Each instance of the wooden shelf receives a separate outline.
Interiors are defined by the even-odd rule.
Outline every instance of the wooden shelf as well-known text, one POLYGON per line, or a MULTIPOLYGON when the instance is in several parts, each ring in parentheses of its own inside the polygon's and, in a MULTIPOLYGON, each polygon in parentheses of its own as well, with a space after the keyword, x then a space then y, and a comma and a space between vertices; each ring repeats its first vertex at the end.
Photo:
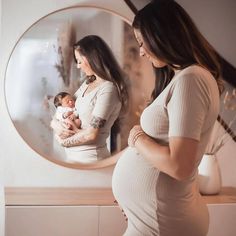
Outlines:
POLYGON ((80 188, 72 187, 74 188, 50 187, 6 187, 5 190, 5 204, 9 206, 10 205, 44 205, 42 206, 49 205, 51 206, 56 205, 100 205, 116 205, 114 202, 114 197, 110 188, 80 188))
MULTIPOLYGON (((71 187, 67 188, 59 187, 5 187, 5 205, 8 206, 63 206, 88 205, 97 205, 106 206, 116 205, 114 197, 110 188, 81 188, 71 187)), ((204 201, 208 204, 221 204, 236 203, 236 188, 232 187, 223 187, 221 193, 217 195, 211 195, 203 196, 204 201)))
POLYGON ((232 203, 236 203, 236 187, 222 187, 221 192, 219 194, 215 195, 202 195, 204 200, 207 204, 223 204, 232 203))

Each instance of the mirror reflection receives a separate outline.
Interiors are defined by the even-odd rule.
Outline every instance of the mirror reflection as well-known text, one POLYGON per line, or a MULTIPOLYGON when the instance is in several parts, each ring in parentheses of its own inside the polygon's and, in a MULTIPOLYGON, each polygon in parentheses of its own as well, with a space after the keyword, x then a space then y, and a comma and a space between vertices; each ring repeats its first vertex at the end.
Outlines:
POLYGON ((20 39, 14 49, 9 61, 6 73, 5 86, 6 100, 10 116, 17 130, 21 136, 31 148, 44 157, 58 163, 72 162, 67 157, 65 150, 57 141, 51 128, 50 123, 56 111, 53 101, 56 94, 63 91, 73 95, 85 81, 85 76, 84 71, 77 67, 74 61, 73 48, 73 44, 87 35, 97 35, 101 37, 111 49, 120 66, 126 73, 126 83, 129 90, 130 100, 129 111, 120 117, 120 128, 110 133, 106 141, 107 148, 112 152, 122 149, 127 145, 127 139, 128 133, 131 127, 138 122, 139 115, 148 101, 149 95, 153 86, 151 81, 147 86, 145 79, 147 77, 153 77, 151 66, 147 61, 139 57, 139 49, 134 37, 132 28, 120 17, 104 10, 95 8, 77 7, 53 13, 40 20, 26 31, 20 39))
POLYGON ((118 130, 112 129, 117 123, 122 110, 127 107, 128 99, 128 92, 124 74, 112 52, 106 42, 100 37, 96 35, 87 35, 74 44, 73 49, 73 53, 78 69, 85 74, 85 80, 75 93, 75 100, 69 93, 61 92, 54 97, 54 104, 57 108, 51 124, 52 127, 56 133, 56 139, 61 145, 65 147, 66 157, 70 160, 77 162, 88 163, 107 158, 111 155, 109 151, 106 141, 110 133, 118 130))

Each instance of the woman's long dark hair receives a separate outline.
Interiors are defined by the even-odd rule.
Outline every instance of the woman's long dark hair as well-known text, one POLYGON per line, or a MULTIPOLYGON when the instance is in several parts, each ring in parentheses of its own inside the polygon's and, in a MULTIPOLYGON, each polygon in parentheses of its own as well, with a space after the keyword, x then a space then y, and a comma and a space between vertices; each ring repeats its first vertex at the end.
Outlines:
POLYGON ((128 103, 128 93, 126 84, 125 79, 125 75, 120 67, 111 50, 108 46, 103 39, 96 35, 88 35, 83 38, 74 44, 74 50, 78 51, 82 56, 86 57, 91 68, 98 76, 105 80, 112 81, 117 88, 120 100, 122 104, 123 109, 127 107, 128 103))
POLYGON ((163 90, 174 76, 174 69, 183 69, 193 64, 197 64, 209 70, 216 80, 220 87, 219 78, 221 73, 217 55, 214 49, 199 31, 191 18, 181 6, 173 0, 154 0, 147 5, 136 14, 132 25, 135 29, 139 30, 148 49, 159 59, 167 63, 167 66, 160 68, 154 68, 156 76, 155 88, 152 93, 152 99, 155 99, 163 90))

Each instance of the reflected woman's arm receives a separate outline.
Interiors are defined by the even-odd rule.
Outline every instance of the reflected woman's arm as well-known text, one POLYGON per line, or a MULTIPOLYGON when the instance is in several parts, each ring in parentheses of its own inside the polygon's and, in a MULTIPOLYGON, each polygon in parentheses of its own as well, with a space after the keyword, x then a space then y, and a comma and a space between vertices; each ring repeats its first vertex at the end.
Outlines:
POLYGON ((78 145, 90 144, 94 143, 98 135, 99 131, 99 129, 97 128, 89 127, 86 129, 82 129, 78 131, 78 132, 71 136, 65 139, 58 139, 59 142, 62 146, 67 147, 80 146, 78 145))
POLYGON ((69 130, 65 123, 61 122, 54 117, 51 122, 50 125, 57 137, 61 138, 62 139, 68 138, 69 137, 75 134, 75 131, 71 130, 69 130))
POLYGON ((104 127, 106 120, 98 117, 93 116, 90 122, 90 126, 85 129, 82 129, 78 130, 78 132, 71 136, 65 139, 58 139, 59 142, 62 146, 67 147, 80 146, 78 145, 90 144, 95 143, 96 140, 100 131, 100 128, 104 127))

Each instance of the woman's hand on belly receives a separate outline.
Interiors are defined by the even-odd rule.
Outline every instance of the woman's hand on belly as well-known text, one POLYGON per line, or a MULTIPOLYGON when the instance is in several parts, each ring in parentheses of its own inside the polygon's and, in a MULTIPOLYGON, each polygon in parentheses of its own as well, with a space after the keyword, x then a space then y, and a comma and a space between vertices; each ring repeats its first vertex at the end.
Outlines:
POLYGON ((140 125, 135 125, 130 131, 130 133, 128 139, 128 144, 130 147, 134 147, 135 145, 135 143, 137 140, 141 135, 145 135, 145 133, 142 129, 140 125))
POLYGON ((124 212, 124 211, 120 205, 118 203, 116 199, 114 202, 115 203, 116 203, 121 211, 123 215, 124 216, 126 221, 128 220, 128 219, 125 213, 124 212))

